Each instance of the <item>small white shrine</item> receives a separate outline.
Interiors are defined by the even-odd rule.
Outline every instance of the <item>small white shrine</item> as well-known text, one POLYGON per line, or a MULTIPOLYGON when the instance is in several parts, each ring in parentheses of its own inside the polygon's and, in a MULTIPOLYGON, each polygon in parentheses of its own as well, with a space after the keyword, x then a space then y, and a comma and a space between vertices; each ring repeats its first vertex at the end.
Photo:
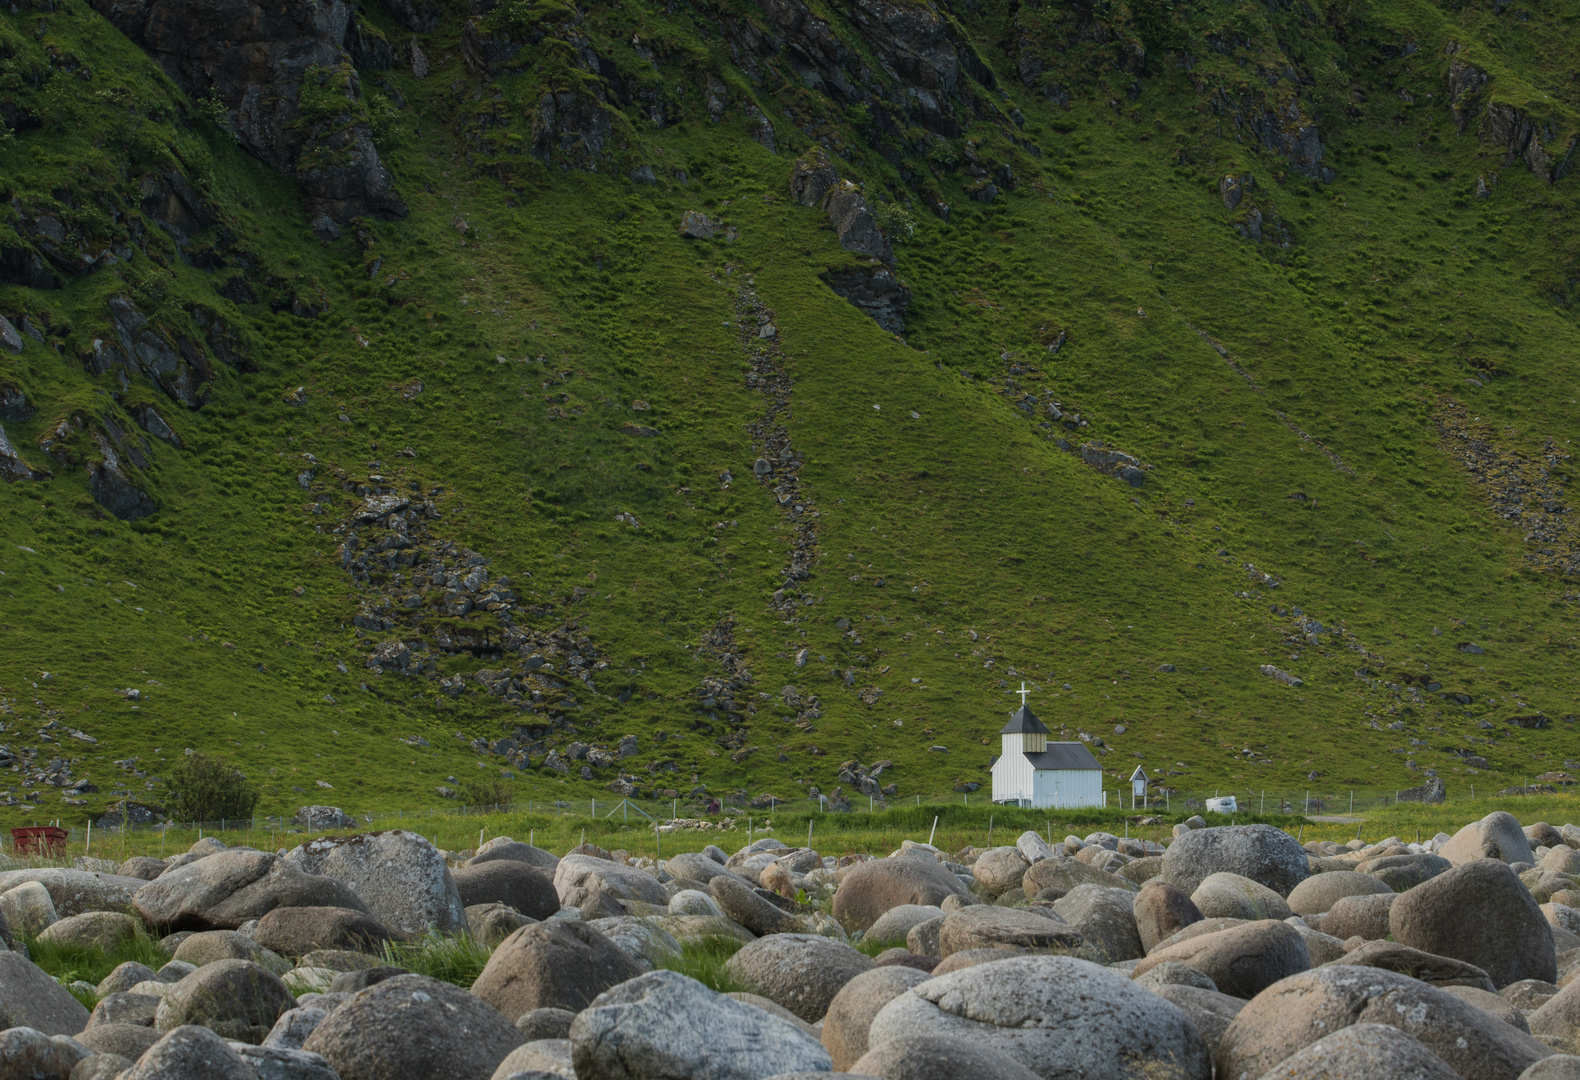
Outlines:
POLYGON ((996 803, 1038 808, 1056 808, 1102 806, 1105 802, 1102 767, 1090 750, 1081 742, 1049 742, 1049 730, 1031 711, 1025 702, 1026 690, 1023 683, 1021 704, 1001 731, 1001 753, 992 767, 992 800, 996 803))

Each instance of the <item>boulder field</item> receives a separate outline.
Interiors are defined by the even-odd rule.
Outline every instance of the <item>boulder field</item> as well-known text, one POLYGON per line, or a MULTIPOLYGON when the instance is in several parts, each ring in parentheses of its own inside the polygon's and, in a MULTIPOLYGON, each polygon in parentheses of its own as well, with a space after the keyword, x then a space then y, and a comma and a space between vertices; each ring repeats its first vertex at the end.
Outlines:
POLYGON ((827 855, 764 838, 732 854, 714 846, 657 863, 584 845, 562 856, 501 837, 476 853, 440 852, 418 834, 399 831, 320 839, 274 854, 206 841, 167 861, 137 858, 120 867, 23 869, 0 874, 0 1078, 59 1080, 795 1080, 829 1074, 896 1080, 1120 1080, 1137 1077, 1530 1080, 1580 1077, 1580 830, 1494 814, 1425 843, 1301 843, 1270 825, 1178 827, 1166 846, 1097 833, 1052 844, 1030 832, 1010 846, 947 853, 909 840, 886 857, 827 855), (29 942, 113 948, 147 933, 173 958, 157 969, 128 960, 95 985, 59 981, 29 959, 29 942), (483 967, 448 981, 400 965, 446 974, 460 968, 429 962, 465 935, 483 967))

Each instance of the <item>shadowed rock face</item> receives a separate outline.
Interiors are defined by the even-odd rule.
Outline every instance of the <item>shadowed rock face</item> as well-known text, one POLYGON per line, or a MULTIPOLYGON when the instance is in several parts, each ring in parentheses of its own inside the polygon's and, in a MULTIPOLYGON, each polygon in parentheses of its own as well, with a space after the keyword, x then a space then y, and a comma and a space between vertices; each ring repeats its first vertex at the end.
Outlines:
POLYGON ((407 212, 373 144, 368 123, 354 109, 359 89, 342 44, 352 20, 352 8, 341 0, 252 3, 235 0, 94 0, 94 7, 147 52, 187 91, 197 97, 215 96, 227 109, 233 130, 243 147, 277 172, 299 179, 311 217, 325 214, 341 223, 359 215, 402 216, 407 212), (324 109, 318 102, 334 102, 336 93, 346 98, 345 110, 324 109), (304 89, 315 104, 303 110, 304 89))

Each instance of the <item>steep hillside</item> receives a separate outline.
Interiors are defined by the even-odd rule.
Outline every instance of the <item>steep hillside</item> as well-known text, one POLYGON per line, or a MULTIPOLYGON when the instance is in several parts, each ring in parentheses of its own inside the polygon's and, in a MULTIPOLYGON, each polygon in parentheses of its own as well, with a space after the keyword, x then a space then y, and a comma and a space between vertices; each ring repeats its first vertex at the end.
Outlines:
POLYGON ((0 709, 13 765, 0 818, 83 817, 126 795, 157 804, 161 766, 189 747, 229 754, 263 788, 268 813, 319 800, 357 809, 425 808, 479 770, 508 772, 525 798, 719 793, 926 796, 986 783, 997 730, 1023 681, 1049 725, 1093 744, 1116 785, 1139 763, 1178 792, 1506 787, 1569 768, 1580 747, 1574 728, 1577 535, 1569 493, 1577 369, 1574 4, 1124 4, 751 2, 572 6, 553 0, 222 5, 210 0, 32 0, 0 15, 0 315, 0 628, 0 709))

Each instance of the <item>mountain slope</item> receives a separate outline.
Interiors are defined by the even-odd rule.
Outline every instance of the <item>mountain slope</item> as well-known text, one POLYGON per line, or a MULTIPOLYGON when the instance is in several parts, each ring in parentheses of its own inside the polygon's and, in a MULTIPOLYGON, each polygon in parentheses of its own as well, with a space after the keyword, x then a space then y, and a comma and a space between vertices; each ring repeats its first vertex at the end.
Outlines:
POLYGON ((323 4, 291 22, 187 2, 108 10, 54 1, 1 17, 8 233, 0 240, 0 302, 20 349, 0 355, 8 443, 1 672, 17 819, 94 812, 122 793, 157 802, 159 762, 191 746, 227 753, 262 785, 270 813, 318 797, 360 809, 431 806, 484 761, 533 793, 687 792, 937 794, 986 781, 997 729, 1023 680, 1049 725, 1093 740, 1116 784, 1139 762, 1178 790, 1343 789, 1524 784, 1580 755, 1573 729, 1574 545, 1567 494, 1575 350, 1568 10, 1329 6, 740 5, 578 8, 517 0, 483 11, 323 4), (251 67, 224 50, 260 34, 251 67))

